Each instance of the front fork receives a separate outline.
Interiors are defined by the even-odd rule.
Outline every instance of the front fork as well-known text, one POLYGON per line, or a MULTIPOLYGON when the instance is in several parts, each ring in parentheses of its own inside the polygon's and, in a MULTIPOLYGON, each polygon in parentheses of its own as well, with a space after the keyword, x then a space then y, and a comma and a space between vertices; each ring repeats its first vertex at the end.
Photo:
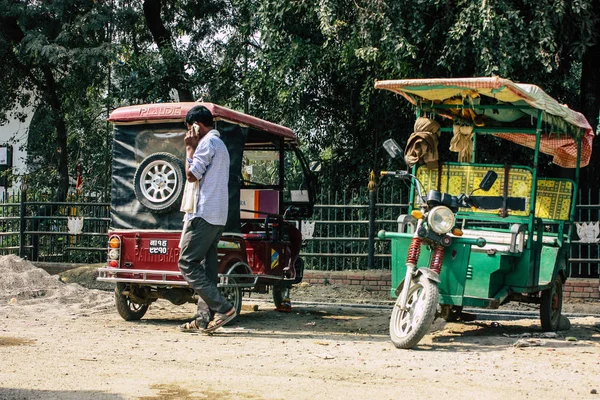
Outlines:
MULTIPOLYGON (((418 221, 416 229, 407 253, 406 272, 403 287, 399 297, 399 301, 397 304, 404 312, 407 308, 408 295, 413 276, 415 275, 415 269, 418 263, 422 243, 422 239, 418 236, 418 232, 424 220, 420 219, 418 221)), ((435 244, 429 266, 430 271, 437 273, 433 280, 439 281, 439 277, 442 268, 444 256, 444 247, 440 244, 435 244)), ((430 278, 430 274, 426 275, 430 278)))

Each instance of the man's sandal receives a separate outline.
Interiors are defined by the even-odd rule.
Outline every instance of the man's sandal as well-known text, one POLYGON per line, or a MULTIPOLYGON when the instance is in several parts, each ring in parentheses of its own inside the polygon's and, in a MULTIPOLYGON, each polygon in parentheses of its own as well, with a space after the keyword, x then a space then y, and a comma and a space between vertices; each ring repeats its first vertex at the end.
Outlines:
POLYGON ((180 330, 183 332, 194 333, 202 332, 204 329, 198 326, 196 321, 195 319, 193 320, 184 324, 180 326, 180 330))
POLYGON ((279 306, 277 306, 275 310, 279 312, 288 312, 288 313, 292 311, 291 301, 288 299, 284 299, 279 306))
POLYGON ((206 329, 201 330, 201 332, 206 333, 211 333, 223 326, 232 320, 238 315, 236 311, 234 306, 231 310, 224 314, 222 313, 215 313, 214 319, 210 321, 206 329))

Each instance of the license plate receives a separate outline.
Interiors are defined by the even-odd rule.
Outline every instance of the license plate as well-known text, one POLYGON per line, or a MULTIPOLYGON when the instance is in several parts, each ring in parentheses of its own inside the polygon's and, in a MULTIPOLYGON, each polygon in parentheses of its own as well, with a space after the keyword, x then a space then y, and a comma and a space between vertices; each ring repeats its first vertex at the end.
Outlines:
POLYGON ((168 240, 159 240, 153 239, 149 241, 149 253, 152 254, 167 254, 168 244, 168 240))

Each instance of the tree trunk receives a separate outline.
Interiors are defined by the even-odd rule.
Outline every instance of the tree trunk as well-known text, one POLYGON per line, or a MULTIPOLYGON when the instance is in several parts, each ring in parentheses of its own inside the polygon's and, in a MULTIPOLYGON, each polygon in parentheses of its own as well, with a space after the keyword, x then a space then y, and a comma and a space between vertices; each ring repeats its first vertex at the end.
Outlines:
POLYGON ((61 103, 56 91, 56 82, 50 69, 45 65, 42 69, 46 82, 45 95, 48 99, 48 102, 53 112, 53 119, 55 126, 57 137, 56 145, 57 169, 59 180, 55 201, 61 202, 66 200, 69 187, 68 160, 67 137, 67 130, 61 103))
POLYGON ((165 26, 161 18, 161 13, 162 5, 161 0, 144 0, 143 8, 147 26, 153 37, 154 41, 158 47, 164 62, 166 64, 170 79, 178 93, 179 101, 185 102, 190 101, 194 101, 193 95, 189 87, 187 87, 183 63, 176 53, 171 40, 171 34, 165 26))

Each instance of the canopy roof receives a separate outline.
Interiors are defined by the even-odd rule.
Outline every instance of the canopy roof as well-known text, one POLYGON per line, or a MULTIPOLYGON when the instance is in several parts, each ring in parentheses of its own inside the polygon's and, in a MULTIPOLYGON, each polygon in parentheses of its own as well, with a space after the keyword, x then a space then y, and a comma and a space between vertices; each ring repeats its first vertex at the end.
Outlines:
MULTIPOLYGON (((527 114, 538 118, 538 110, 542 110, 543 130, 540 147, 540 151, 553 156, 553 162, 562 167, 575 168, 577 164, 577 140, 581 140, 581 167, 588 165, 591 154, 594 133, 589 123, 583 115, 559 103, 540 88, 534 85, 517 83, 497 77, 478 77, 474 78, 453 78, 390 80, 375 82, 375 88, 388 90, 401 95, 413 104, 427 110, 431 110, 443 116, 454 119, 463 119, 467 108, 477 128, 485 125, 485 118, 489 118, 502 122, 513 122, 527 114)), ((494 135, 534 149, 537 138, 530 133, 521 133, 509 124, 501 124, 507 128, 506 132, 502 132, 502 127, 495 126, 494 135)))
POLYGON ((289 128, 221 106, 212 103, 194 102, 181 102, 179 103, 163 103, 136 105, 123 107, 114 110, 110 115, 108 120, 117 125, 128 125, 173 122, 183 122, 189 110, 196 105, 203 105, 211 112, 215 120, 223 120, 271 133, 285 138, 286 141, 297 141, 297 135, 289 128))

